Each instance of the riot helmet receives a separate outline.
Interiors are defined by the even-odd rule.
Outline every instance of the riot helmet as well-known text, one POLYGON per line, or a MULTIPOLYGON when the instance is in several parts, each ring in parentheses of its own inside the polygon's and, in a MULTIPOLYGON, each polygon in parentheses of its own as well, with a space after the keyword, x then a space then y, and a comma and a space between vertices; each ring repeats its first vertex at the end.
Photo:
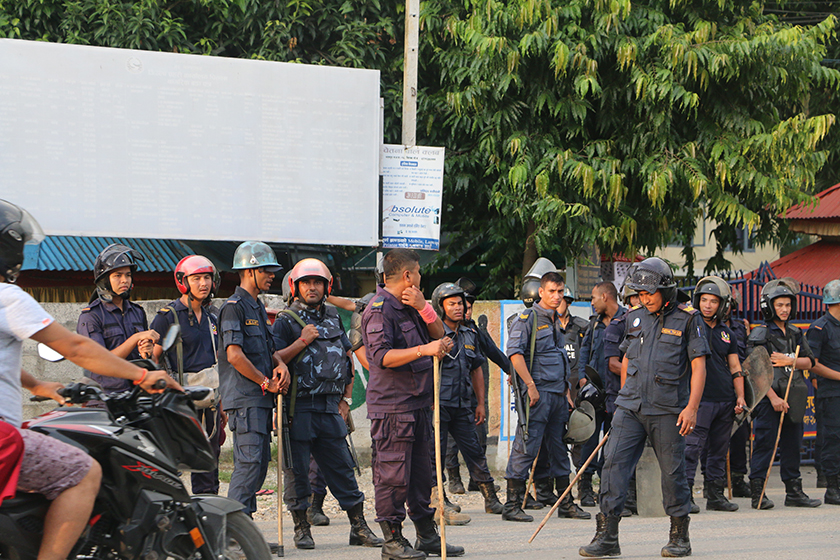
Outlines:
POLYGON ((5 200, 0 200, 0 273, 8 283, 15 283, 17 279, 24 260, 24 245, 29 244, 38 244, 45 238, 44 233, 37 221, 25 210, 5 200))
POLYGON ((638 292, 629 287, 625 285, 622 291, 622 300, 625 305, 630 305, 630 299, 635 296, 638 297, 638 292))
POLYGON ((606 393, 600 389, 592 382, 588 382, 582 387, 578 391, 575 404, 576 407, 580 407, 581 403, 585 401, 591 404, 595 410, 600 410, 604 409, 606 398, 606 393))
POLYGON ((535 278, 539 281, 547 272, 557 272, 557 268, 548 258, 540 257, 535 262, 526 274, 524 278, 535 278))
POLYGON ((209 295, 205 298, 204 302, 209 302, 215 294, 220 284, 220 276, 214 264, 206 257, 199 255, 191 255, 183 258, 177 265, 174 274, 176 286, 181 294, 186 294, 193 298, 187 277, 198 274, 210 274, 212 279, 212 285, 209 295))
POLYGON ((287 271, 281 283, 282 293, 282 298, 284 302, 287 306, 291 304, 293 299, 292 294, 292 289, 290 286, 290 281, 291 271, 287 271))
POLYGON ((832 280, 825 285, 823 292, 823 303, 826 305, 831 305, 840 303, 840 280, 832 280))
POLYGON ((563 298, 570 304, 574 302, 575 300, 574 294, 570 287, 567 285, 565 285, 564 290, 563 298))
POLYGON ((713 295, 718 297, 720 305, 714 316, 714 320, 720 322, 729 315, 731 303, 731 289, 728 283, 719 277, 713 276, 709 276, 701 279, 696 286, 693 297, 692 304, 696 309, 700 310, 700 299, 703 294, 713 295))
POLYGON ((670 267, 665 261, 657 257, 649 257, 637 265, 628 279, 626 285, 637 292, 643 291, 653 294, 660 290, 663 297, 663 308, 675 304, 677 296, 676 282, 670 267))
POLYGON ((564 443, 569 445, 582 444, 588 441, 595 431, 595 410, 592 404, 587 401, 581 401, 579 406, 572 411, 567 422, 567 429, 563 439, 564 443))
POLYGON ((318 259, 312 258, 307 258, 298 262, 291 271, 288 277, 288 283, 292 298, 299 297, 298 282, 305 278, 321 278, 324 282, 324 299, 330 295, 332 286, 333 278, 328 268, 323 262, 318 259))
POLYGON ((445 312, 443 308, 443 300, 447 299, 447 298, 459 296, 463 299, 465 310, 466 308, 466 295, 464 290, 459 286, 451 282, 446 282, 437 286, 434 290, 431 297, 432 305, 438 316, 443 320, 445 316, 445 312))
POLYGON ((100 252, 94 263, 94 272, 97 295, 104 302, 111 303, 115 295, 124 300, 130 299, 131 292, 134 286, 133 281, 129 288, 121 293, 117 293, 113 291, 110 278, 111 273, 118 269, 126 267, 130 268, 132 275, 136 273, 138 262, 145 262, 145 257, 141 252, 122 244, 115 243, 108 246, 100 252))
POLYGON ((465 297, 467 301, 471 304, 475 302, 476 298, 477 286, 473 281, 465 277, 461 277, 454 283, 463 289, 465 293, 465 297))
POLYGON ((523 282, 520 292, 520 298, 528 309, 540 301, 539 291, 540 285, 540 280, 532 277, 528 277, 523 282))
POLYGON ((767 323, 778 319, 773 302, 780 297, 789 297, 791 302, 791 313, 787 320, 794 320, 797 309, 797 296, 800 290, 799 285, 793 278, 785 278, 772 280, 766 283, 762 289, 759 301, 759 306, 764 319, 767 323))
POLYGON ((282 266, 278 263, 274 252, 268 245, 262 242, 252 241, 246 241, 239 245, 234 253, 232 270, 244 270, 249 269, 262 268, 269 272, 276 274, 282 270, 282 266))

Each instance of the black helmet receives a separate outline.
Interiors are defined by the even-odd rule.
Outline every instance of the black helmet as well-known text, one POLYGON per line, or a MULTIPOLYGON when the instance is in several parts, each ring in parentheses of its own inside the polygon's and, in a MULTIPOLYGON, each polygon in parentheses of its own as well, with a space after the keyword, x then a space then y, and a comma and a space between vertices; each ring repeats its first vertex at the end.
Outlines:
POLYGON ((442 300, 452 297, 460 296, 466 304, 466 298, 464 290, 453 282, 445 282, 436 287, 431 296, 432 305, 438 316, 443 320, 444 312, 442 305, 442 300))
POLYGON ((794 320, 797 309, 797 296, 800 290, 799 285, 793 278, 772 279, 762 288, 759 303, 762 314, 766 322, 770 322, 778 318, 773 304, 774 300, 780 297, 789 297, 791 301, 791 313, 787 320, 794 320))
POLYGON ((526 277, 522 285, 520 292, 520 297, 525 305, 525 306, 529 308, 540 301, 539 291, 540 285, 540 278, 526 277))
POLYGON ((664 261, 657 257, 650 257, 638 264, 633 271, 632 276, 626 281, 626 286, 638 292, 644 291, 653 294, 661 290, 663 296, 664 304, 667 305, 676 301, 676 283, 670 266, 664 261))
POLYGON ((118 268, 129 267, 134 274, 137 269, 137 262, 145 261, 143 254, 136 250, 121 244, 111 244, 101 251, 94 262, 94 272, 96 288, 98 296, 103 302, 111 302, 114 295, 128 300, 134 284, 126 291, 119 294, 112 291, 110 280, 110 273, 118 268))
POLYGON ((592 382, 587 382, 584 386, 579 389, 575 403, 576 407, 579 407, 581 402, 585 401, 590 403, 596 411, 600 410, 604 410, 605 406, 606 396, 605 392, 600 389, 592 382))
POLYGON ((709 276, 701 279, 696 286, 693 297, 692 304, 695 308, 700 309, 700 300, 702 295, 707 294, 713 295, 719 298, 720 304, 713 318, 718 322, 723 320, 730 314, 731 296, 731 289, 728 283, 720 277, 713 276, 709 276))
POLYGON ((466 299, 471 304, 475 302, 476 298, 477 285, 471 280, 465 277, 461 277, 454 283, 460 287, 464 290, 466 299))
POLYGON ((12 283, 16 281, 23 263, 24 245, 40 243, 44 238, 44 233, 37 221, 25 210, 5 200, 0 200, 0 273, 7 282, 12 283))

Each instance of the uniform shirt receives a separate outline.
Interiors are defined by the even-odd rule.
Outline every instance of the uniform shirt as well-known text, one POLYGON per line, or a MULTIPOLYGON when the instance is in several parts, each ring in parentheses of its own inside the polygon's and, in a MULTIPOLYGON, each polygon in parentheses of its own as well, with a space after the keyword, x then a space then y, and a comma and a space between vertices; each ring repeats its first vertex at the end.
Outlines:
MULTIPOLYGON (((591 318, 584 335, 580 350, 580 359, 578 363, 578 373, 579 379, 585 378, 585 367, 589 365, 595 369, 606 385, 608 374, 611 375, 608 369, 608 358, 605 353, 605 334, 608 326, 603 323, 604 314, 600 314, 591 318)), ((619 306, 610 323, 623 316, 626 311, 624 307, 619 306)), ((616 349, 622 338, 618 338, 615 345, 616 349)), ((618 389, 617 384, 615 390, 616 396, 618 389)))
POLYGON ((621 387, 620 375, 609 371, 609 361, 611 357, 617 357, 620 362, 623 358, 624 354, 620 349, 620 344, 624 338, 627 314, 627 312, 613 319, 606 327, 604 331, 604 358, 607 368, 607 372, 603 378, 606 396, 606 410, 609 412, 615 412, 615 402, 621 387))
POLYGON ((734 389, 733 378, 728 361, 728 356, 732 354, 738 355, 737 345, 734 335, 731 330, 719 321, 713 329, 704 320, 705 332, 712 353, 706 359, 706 381, 702 401, 709 402, 735 402, 737 397, 734 389))
POLYGON ((17 286, 6 283, 0 283, 0 418, 16 427, 20 427, 22 419, 22 399, 21 384, 22 350, 23 341, 31 337, 51 324, 54 320, 32 297, 17 286))
MULTIPOLYGON (((77 324, 77 333, 92 339, 110 351, 118 347, 134 334, 148 330, 148 323, 143 308, 129 300, 123 300, 123 310, 111 302, 104 302, 98 298, 82 311, 77 324)), ((128 390, 132 388, 132 383, 128 380, 98 375, 85 370, 85 376, 95 381, 108 393, 128 390)), ((135 346, 126 358, 128 360, 141 359, 141 355, 135 346)))
POLYGON ((586 320, 570 314, 566 326, 563 330, 565 343, 564 348, 569 360, 569 380, 570 384, 575 384, 578 370, 578 365, 581 351, 581 347, 588 324, 586 320))
POLYGON ((709 354, 708 342, 705 336, 701 315, 691 306, 681 304, 673 306, 661 313, 652 313, 642 306, 633 309, 627 314, 626 334, 620 347, 629 361, 626 380, 616 400, 616 405, 646 415, 679 414, 687 405, 690 394, 691 360, 709 354))
POLYGON ((369 417, 383 413, 402 413, 431 407, 433 400, 433 361, 431 356, 422 356, 400 367, 388 368, 383 365, 384 354, 393 349, 405 349, 423 345, 432 342, 426 324, 413 307, 405 305, 386 290, 383 285, 378 285, 375 296, 365 310, 362 317, 362 331, 366 354, 370 367, 366 398, 369 417))
MULTIPOLYGON (((812 323, 806 334, 809 347, 820 363, 833 370, 840 371, 840 321, 830 314, 826 314, 812 323)), ((818 377, 818 390, 816 394, 817 399, 832 397, 840 397, 840 381, 822 377, 818 377)))
MULTIPOLYGON (((784 333, 773 321, 768 324, 759 326, 753 329, 748 338, 747 345, 749 354, 757 346, 764 346, 770 356, 774 352, 793 355, 797 346, 800 346, 799 357, 809 358, 814 365, 814 355, 805 336, 799 328, 787 321, 784 333)), ((774 367, 774 379, 771 386, 780 398, 783 398, 787 387, 788 376, 787 367, 774 367)), ((807 396, 807 388, 802 370, 794 370, 794 376, 791 382, 791 392, 801 395, 803 391, 807 396)))
MULTIPOLYGON (((215 364, 217 359, 214 350, 218 345, 218 320, 208 307, 202 308, 201 321, 197 322, 193 315, 193 324, 190 323, 189 310, 179 299, 170 303, 177 315, 177 321, 169 306, 160 309, 151 324, 151 329, 156 331, 160 336, 162 341, 170 327, 177 322, 181 328, 181 337, 183 345, 183 362, 184 372, 198 372, 215 364)), ((177 358, 174 352, 169 352, 168 359, 173 371, 177 371, 177 358)))
POLYGON ((546 309, 537 304, 515 317, 510 328, 506 351, 508 357, 518 354, 522 355, 538 390, 564 394, 568 387, 568 358, 566 354, 563 330, 556 311, 546 309), (536 318, 536 336, 532 367, 531 363, 531 337, 535 314, 536 318))
MULTIPOLYGON (((345 387, 352 380, 347 353, 352 346, 345 332, 337 311, 334 307, 324 304, 315 310, 295 300, 290 308, 304 323, 314 325, 320 336, 307 346, 288 363, 290 371, 297 379, 297 395, 301 397, 312 395, 343 394, 345 387)), ((286 313, 279 313, 275 321, 272 330, 275 346, 278 350, 286 348, 301 337, 303 327, 292 317, 286 313)))
POLYGON ((727 326, 728 326, 733 334, 737 345, 739 360, 742 362, 747 358, 747 334, 746 327, 742 320, 732 318, 727 326))
POLYGON ((476 405, 471 377, 471 371, 481 368, 484 360, 477 349, 476 333, 466 326, 460 325, 456 334, 449 326, 444 323, 445 336, 450 337, 453 341, 453 349, 442 359, 440 374, 440 402, 442 406, 473 409, 476 405))
POLYGON ((225 410, 254 407, 259 408, 273 408, 274 394, 268 392, 264 395, 260 385, 243 376, 228 362, 226 350, 230 345, 238 345, 256 369, 270 379, 273 375, 273 362, 274 344, 269 329, 267 314, 263 303, 253 297, 239 285, 233 294, 222 306, 219 319, 221 332, 218 356, 221 398, 225 410))

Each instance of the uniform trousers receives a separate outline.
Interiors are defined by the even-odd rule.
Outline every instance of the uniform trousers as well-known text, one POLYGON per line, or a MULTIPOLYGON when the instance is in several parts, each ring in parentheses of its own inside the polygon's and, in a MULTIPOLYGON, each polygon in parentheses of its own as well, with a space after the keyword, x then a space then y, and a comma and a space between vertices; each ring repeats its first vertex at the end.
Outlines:
MULTIPOLYGON (((482 449, 477 436, 474 412, 468 408, 458 407, 440 406, 440 434, 441 438, 440 445, 442 450, 446 448, 447 438, 451 435, 463 455, 471 477, 476 483, 492 482, 493 480, 488 467, 486 457, 482 449)), ((433 447, 429 452, 433 461, 435 456, 435 451, 433 447)))
POLYGON ((726 476, 726 455, 729 448, 731 431, 734 420, 734 412, 735 402, 715 402, 701 401, 698 409, 695 429, 685 437, 686 474, 689 486, 693 486, 698 462, 704 450, 706 454, 706 466, 704 474, 706 480, 720 480, 726 476))
POLYGON ((570 475, 571 470, 567 447, 563 440, 569 415, 569 405, 564 393, 540 391, 540 398, 536 405, 531 407, 528 428, 529 434, 528 441, 524 442, 521 428, 517 427, 516 436, 506 468, 505 478, 527 481, 529 472, 541 446, 545 442, 546 452, 540 453, 548 462, 547 472, 539 474, 541 478, 558 478, 570 475))
POLYGON ((685 467, 685 438, 679 434, 679 429, 676 425, 678 414, 649 415, 619 407, 614 414, 610 436, 605 445, 605 462, 602 470, 599 502, 601 512, 607 515, 619 516, 623 510, 627 496, 629 481, 642 454, 647 438, 651 440, 661 471, 661 484, 665 511, 671 517, 681 517, 689 514, 691 505, 685 467))
MULTIPOLYGON (((746 474, 748 471, 748 457, 747 446, 750 435, 750 421, 744 421, 731 437, 730 442, 730 466, 731 472, 746 474)), ((702 462, 705 466, 705 461, 702 462)))
POLYGON ((402 522, 406 516, 406 504, 409 517, 414 521, 431 517, 434 512, 430 506, 432 483, 432 459, 429 452, 434 439, 431 408, 426 408, 407 412, 397 413, 369 412, 373 450, 372 462, 375 499, 376 521, 402 522))
POLYGON ((234 467, 227 496, 245 505, 244 512, 250 516, 257 510, 256 493, 263 485, 271 458, 270 447, 272 420, 272 408, 249 407, 228 410, 229 426, 233 435, 234 467))
MULTIPOLYGON (((460 450, 454 439, 450 435, 447 439, 446 456, 446 463, 445 465, 447 469, 455 469, 460 466, 458 454, 460 450)), ((488 430, 486 421, 481 424, 474 427, 478 438, 479 444, 482 450, 482 454, 486 456, 488 430)))
POLYGON ((840 476, 840 397, 815 398, 815 407, 820 413, 822 420, 822 430, 823 436, 820 442, 821 467, 824 475, 829 476, 840 476))
POLYGON ((326 482, 322 473, 314 457, 310 457, 309 476, 309 482, 313 494, 324 495, 327 493, 326 486, 326 482))
MULTIPOLYGON (((611 426, 613 413, 609 413, 604 410, 597 410, 595 420, 596 430, 587 442, 583 444, 581 448, 579 462, 576 466, 582 465, 592 454, 603 436, 601 435, 607 433, 611 426)), ((585 473, 591 476, 596 473, 600 474, 602 470, 604 458, 604 449, 602 448, 586 469, 585 473)))
MULTIPOLYGON (((778 430, 781 413, 775 411, 767 398, 763 398, 755 408, 753 415, 755 436, 751 465, 750 479, 764 479, 773 458, 771 455, 778 430)), ((780 471, 781 480, 785 481, 800 478, 800 451, 803 435, 803 423, 795 423, 790 420, 790 416, 786 414, 782 426, 781 436, 779 441, 780 471)))
POLYGON ((197 415, 206 433, 213 435, 208 438, 216 459, 216 466, 213 471, 205 472, 195 472, 191 473, 191 489, 193 494, 218 494, 219 488, 219 475, 218 462, 220 454, 221 415, 217 408, 213 409, 207 409, 197 410, 197 415))

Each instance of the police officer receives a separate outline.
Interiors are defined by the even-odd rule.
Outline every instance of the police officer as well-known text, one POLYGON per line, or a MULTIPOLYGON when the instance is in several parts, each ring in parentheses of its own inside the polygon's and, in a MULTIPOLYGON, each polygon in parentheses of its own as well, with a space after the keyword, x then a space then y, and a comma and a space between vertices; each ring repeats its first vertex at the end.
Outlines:
POLYGON ((336 309, 324 303, 332 288, 332 275, 324 263, 318 259, 308 258, 297 263, 291 271, 289 283, 293 300, 288 310, 280 313, 272 329, 279 357, 290 367, 292 382, 288 409, 294 479, 294 492, 287 496, 287 504, 294 520, 294 541, 297 548, 312 549, 314 545, 307 516, 311 491, 309 479, 310 457, 314 458, 329 488, 347 514, 351 525, 349 545, 380 547, 384 543, 371 532, 364 517, 364 495, 359 489, 353 470, 354 463, 346 441, 347 431, 346 420, 350 412, 349 406, 352 395, 352 372, 349 360, 351 346, 336 309))
POLYGON ((738 505, 728 501, 724 495, 726 468, 726 460, 735 414, 741 413, 746 406, 744 398, 744 381, 734 333, 722 323, 731 301, 731 289, 723 279, 716 277, 706 277, 699 281, 694 292, 693 303, 702 315, 711 352, 706 362, 706 383, 698 411, 696 428, 686 437, 686 469, 689 486, 692 490, 692 513, 698 513, 699 509, 693 501, 693 485, 698 461, 702 451, 706 450, 706 467, 704 481, 707 510, 726 511, 737 511, 738 505))
POLYGON ((453 341, 454 347, 443 359, 440 372, 440 419, 441 449, 445 448, 448 435, 452 436, 463 455, 472 479, 476 481, 485 502, 485 513, 501 514, 502 506, 497 497, 493 479, 488 468, 486 458, 480 446, 475 427, 486 421, 484 382, 481 366, 483 361, 479 353, 476 335, 472 330, 463 324, 466 299, 464 290, 453 283, 442 283, 432 293, 432 306, 442 320, 446 337, 453 341), (477 404, 474 408, 471 396, 474 392, 477 404))
POLYGON ((663 506, 671 519, 669 542, 661 551, 662 557, 690 556, 689 526, 690 494, 685 472, 685 436, 693 431, 705 380, 705 360, 709 352, 701 317, 691 306, 678 303, 676 284, 670 267, 659 258, 651 257, 638 264, 627 284, 639 293, 643 307, 632 309, 627 315, 625 336, 620 348, 625 352, 621 373, 623 384, 616 402, 617 409, 613 418, 611 436, 607 442, 600 491, 600 510, 595 537, 590 545, 579 548, 580 555, 586 557, 619 556, 618 527, 626 496, 629 478, 644 449, 646 439, 650 438, 662 471, 663 506))
POLYGON ((748 353, 758 346, 765 346, 774 367, 774 379, 766 396, 753 409, 753 423, 755 435, 750 476, 752 508, 769 509, 774 505, 766 496, 759 502, 765 479, 772 457, 782 411, 786 411, 779 441, 780 463, 780 474, 786 489, 785 505, 793 507, 818 507, 822 503, 817 499, 810 499, 802 490, 802 482, 799 469, 803 432, 802 425, 807 398, 807 389, 802 370, 809 369, 815 364, 814 356, 802 331, 791 323, 796 313, 796 297, 799 291, 798 284, 791 279, 776 279, 769 282, 762 288, 759 305, 766 324, 753 329, 748 338, 748 353), (784 400, 789 378, 792 374, 788 401, 784 400), (795 348, 800 347, 798 360, 794 363, 795 348))
MULTIPOLYGON (((578 366, 579 387, 586 385, 586 366, 593 367, 603 382, 610 374, 604 350, 604 333, 612 320, 623 316, 626 310, 618 302, 618 295, 615 285, 611 282, 602 282, 593 287, 591 303, 595 313, 591 318, 586 328, 580 350, 580 358, 578 366)), ((595 496, 592 486, 592 478, 595 473, 600 474, 603 462, 603 451, 590 464, 581 476, 578 485, 579 499, 582 506, 591 507, 596 506, 595 496)), ((582 446, 580 454, 581 461, 585 461, 594 451, 601 438, 601 429, 606 434, 611 425, 612 411, 596 409, 596 430, 588 442, 582 446)))
MULTIPOLYGON (((527 522, 533 521, 533 517, 521 510, 529 471, 540 447, 544 442, 549 466, 548 476, 554 478, 558 492, 563 492, 569 485, 570 464, 566 445, 563 440, 569 415, 569 408, 574 406, 571 400, 568 378, 569 365, 561 322, 557 310, 564 298, 565 279, 554 270, 542 275, 538 292, 540 301, 516 317, 511 326, 507 347, 507 353, 518 375, 527 389, 527 397, 530 403, 528 441, 524 442, 521 427, 517 427, 516 439, 506 468, 507 497, 502 516, 504 520, 527 522)), ((584 519, 592 516, 575 505, 570 492, 559 507, 557 516, 584 519)))
MULTIPOLYGON (((375 296, 363 312, 361 329, 370 372, 366 398, 375 455, 372 460, 377 520, 381 525, 385 538, 382 554, 383 560, 407 560, 424 558, 426 553, 441 554, 441 544, 430 503, 432 484, 432 460, 429 450, 433 439, 431 412, 433 400, 433 356, 441 358, 454 347, 450 338, 445 338, 443 324, 420 290, 419 257, 416 252, 406 249, 393 249, 384 256, 384 285, 378 285, 375 296), (402 534, 402 523, 406 514, 405 503, 418 533, 414 548, 402 534)), ((446 555, 459 556, 464 554, 464 548, 447 544, 446 555)))
POLYGON ((271 458, 270 439, 275 394, 288 388, 290 378, 286 365, 274 355, 274 345, 269 326, 266 310, 257 295, 269 289, 275 276, 281 269, 271 248, 264 243, 249 241, 239 245, 234 253, 233 269, 239 271, 240 283, 234 293, 221 307, 219 319, 221 330, 218 359, 222 402, 233 437, 234 465, 228 496, 244 504, 247 515, 252 515, 256 510, 256 492, 262 487, 271 458))
MULTIPOLYGON (((210 305, 220 281, 215 265, 208 258, 198 255, 184 257, 177 265, 174 274, 176 286, 182 296, 161 309, 153 320, 151 327, 162 339, 172 324, 179 324, 181 340, 183 345, 183 372, 198 372, 216 365, 218 341, 218 319, 210 305)), ((221 409, 214 406, 197 410, 199 420, 210 435, 209 439, 217 460, 220 454, 220 433, 222 429, 221 409)), ((191 489, 193 494, 218 494, 219 489, 218 464, 212 472, 191 472, 191 489)), ((163 350, 160 344, 154 346, 154 360, 159 360, 163 350)), ((169 355, 172 371, 178 371, 178 364, 169 355)))
POLYGON ((808 343, 814 354, 816 363, 811 369, 812 373, 820 376, 819 387, 815 401, 815 407, 822 413, 823 427, 823 436, 820 441, 822 462, 827 485, 824 498, 826 504, 840 505, 840 427, 840 280, 831 280, 823 289, 823 302, 827 307, 827 313, 812 324, 807 332, 808 343))
MULTIPOLYGON (((744 479, 748 471, 747 457, 747 443, 751 435, 750 422, 745 422, 731 435, 729 450, 732 493, 734 497, 751 497, 750 486, 744 479)), ((729 311, 724 317, 723 322, 732 332, 737 345, 739 360, 743 363, 747 356, 746 350, 747 338, 749 333, 746 319, 734 318, 741 306, 742 297, 740 290, 736 289, 732 291, 733 295, 729 311)), ((701 454, 701 462, 705 478, 705 458, 701 454)))
MULTIPOLYGON (((96 341, 118 357, 129 360, 151 357, 154 345, 159 338, 158 333, 149 329, 145 313, 142 307, 130 301, 134 275, 137 269, 137 262, 146 260, 140 252, 121 244, 111 244, 101 251, 94 262, 94 270, 96 290, 94 296, 88 307, 83 309, 77 322, 77 332, 96 341)), ((131 388, 131 383, 123 379, 98 375, 86 370, 84 375, 94 380, 108 393, 124 391, 131 388)))

